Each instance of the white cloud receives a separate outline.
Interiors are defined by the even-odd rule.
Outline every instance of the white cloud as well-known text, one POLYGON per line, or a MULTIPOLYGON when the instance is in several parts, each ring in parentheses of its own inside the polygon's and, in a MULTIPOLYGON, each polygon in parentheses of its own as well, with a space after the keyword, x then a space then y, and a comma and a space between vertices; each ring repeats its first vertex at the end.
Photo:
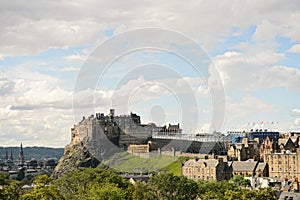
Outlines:
POLYGON ((299 39, 300 30, 299 26, 300 17, 299 13, 300 7, 298 2, 292 1, 287 2, 281 1, 264 2, 258 1, 245 2, 243 1, 228 1, 224 4, 217 1, 191 1, 183 3, 181 1, 165 2, 152 1, 147 3, 130 0, 125 3, 120 2, 95 1, 71 3, 67 1, 62 1, 58 4, 54 2, 45 2, 37 4, 34 2, 21 3, 13 0, 1 3, 1 10, 0 23, 3 31, 0 32, 0 51, 4 56, 11 55, 26 55, 36 53, 51 47, 62 47, 91 44, 95 44, 95 41, 102 41, 105 37, 105 31, 111 29, 113 32, 118 33, 123 30, 148 26, 156 26, 173 29, 185 33, 208 47, 217 42, 223 37, 230 35, 232 31, 232 27, 238 27, 239 31, 235 35, 252 25, 258 25, 255 38, 259 40, 273 40, 275 35, 280 35, 291 38, 294 41, 299 39), (224 10, 230 11, 224 18, 224 10), (198 19, 195 21, 190 19, 198 19))
POLYGON ((250 53, 232 52, 225 52, 224 54, 217 56, 213 59, 214 64, 218 69, 222 80, 226 90, 237 90, 250 91, 263 89, 275 87, 284 87, 289 90, 293 90, 300 91, 300 70, 295 68, 285 66, 281 66, 276 64, 285 57, 283 55, 266 50, 267 51, 257 52, 254 54, 250 53))
POLYGON ((0 96, 6 95, 7 94, 11 92, 14 88, 15 84, 14 82, 10 80, 6 77, 5 76, 0 74, 0 96))
POLYGON ((300 126, 300 118, 296 118, 298 119, 295 119, 294 124, 296 126, 300 126))
POLYGON ((254 96, 246 95, 248 96, 245 96, 240 100, 239 101, 227 99, 226 110, 226 122, 227 126, 230 125, 235 125, 239 123, 241 124, 246 123, 250 121, 265 121, 267 116, 271 116, 279 112, 279 107, 276 106, 262 100, 254 96))
POLYGON ((300 109, 296 108, 292 110, 291 115, 294 116, 300 116, 300 109))
POLYGON ((294 45, 287 50, 287 52, 292 53, 300 53, 300 44, 295 44, 297 45, 294 45))

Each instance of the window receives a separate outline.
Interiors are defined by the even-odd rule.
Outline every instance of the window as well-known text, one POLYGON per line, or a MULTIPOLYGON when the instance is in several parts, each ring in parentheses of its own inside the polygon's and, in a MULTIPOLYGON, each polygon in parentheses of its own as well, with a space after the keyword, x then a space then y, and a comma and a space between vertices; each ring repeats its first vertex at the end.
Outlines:
POLYGON ((202 174, 204 174, 204 169, 202 169, 202 174))
POLYGON ((200 168, 198 166, 198 173, 200 173, 200 168))
POLYGON ((274 168, 272 166, 271 171, 274 171, 274 168))

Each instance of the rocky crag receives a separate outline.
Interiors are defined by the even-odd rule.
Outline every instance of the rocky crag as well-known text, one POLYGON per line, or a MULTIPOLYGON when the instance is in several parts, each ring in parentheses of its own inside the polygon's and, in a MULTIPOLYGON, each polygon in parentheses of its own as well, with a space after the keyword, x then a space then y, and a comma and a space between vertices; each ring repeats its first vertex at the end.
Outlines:
POLYGON ((117 153, 124 152, 130 144, 144 144, 148 142, 152 127, 145 129, 140 123, 139 119, 133 119, 139 117, 131 113, 131 115, 124 115, 120 117, 114 116, 114 112, 112 109, 109 115, 104 116, 104 114, 96 114, 96 118, 93 114, 87 118, 83 117, 81 121, 71 129, 71 143, 65 147, 64 154, 59 161, 52 175, 55 178, 59 178, 64 174, 78 168, 87 167, 96 167, 100 162, 113 156, 117 153), (128 130, 125 134, 124 130, 128 130))
POLYGON ((58 164, 53 172, 52 177, 54 178, 58 178, 67 173, 76 169, 84 167, 93 167, 91 168, 97 167, 100 162, 100 161, 93 156, 91 154, 85 146, 81 143, 76 143, 78 144, 71 144, 66 146, 65 149, 64 154, 60 159, 58 163, 58 164))

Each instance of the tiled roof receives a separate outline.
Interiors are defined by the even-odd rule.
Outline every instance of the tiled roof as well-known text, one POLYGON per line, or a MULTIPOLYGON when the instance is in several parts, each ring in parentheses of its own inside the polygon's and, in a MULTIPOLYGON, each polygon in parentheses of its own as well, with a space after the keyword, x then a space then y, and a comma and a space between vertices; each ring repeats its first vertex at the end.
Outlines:
POLYGON ((266 165, 266 163, 260 163, 262 162, 258 163, 257 167, 256 168, 257 173, 258 172, 261 171, 261 172, 265 169, 266 165))
POLYGON ((253 172, 257 164, 257 162, 256 161, 252 162, 246 161, 234 161, 232 164, 233 171, 238 172, 253 172))
POLYGON ((198 160, 192 159, 187 161, 183 164, 186 166, 199 166, 205 164, 207 166, 212 166, 214 167, 218 165, 219 161, 216 159, 200 159, 198 160))

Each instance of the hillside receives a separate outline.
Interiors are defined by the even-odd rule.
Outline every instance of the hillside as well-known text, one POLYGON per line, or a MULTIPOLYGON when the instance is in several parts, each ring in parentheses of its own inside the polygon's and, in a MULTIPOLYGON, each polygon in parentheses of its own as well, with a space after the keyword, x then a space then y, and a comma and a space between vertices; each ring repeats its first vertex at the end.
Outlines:
MULTIPOLYGON (((40 160, 45 159, 43 158, 55 157, 58 159, 62 156, 64 152, 64 148, 59 148, 41 147, 25 147, 23 148, 24 152, 25 160, 29 160, 33 158, 40 160)), ((10 156, 11 151, 12 149, 13 157, 14 159, 18 159, 18 157, 20 149, 19 147, 0 147, 0 159, 5 159, 6 149, 8 153, 9 158, 10 156)))

